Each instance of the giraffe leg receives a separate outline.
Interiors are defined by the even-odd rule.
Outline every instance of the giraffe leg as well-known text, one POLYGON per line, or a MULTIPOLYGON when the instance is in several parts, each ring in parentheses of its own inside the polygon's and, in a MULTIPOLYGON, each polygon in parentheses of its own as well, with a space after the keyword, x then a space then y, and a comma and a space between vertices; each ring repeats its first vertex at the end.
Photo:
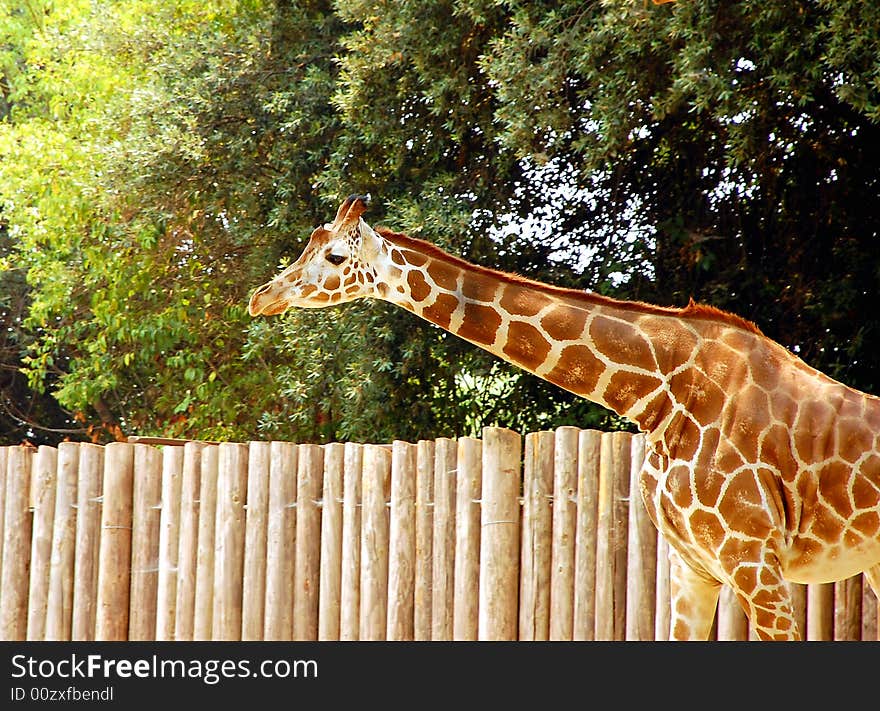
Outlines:
POLYGON ((711 631, 721 587, 721 583, 688 565, 674 549, 670 548, 669 556, 670 564, 671 615, 670 628, 670 638, 674 640, 691 641, 706 641, 711 631))
POLYGON ((729 582, 758 637, 763 640, 796 641, 801 639, 801 633, 796 623, 790 585, 782 576, 781 566, 773 553, 768 553, 757 560, 742 560, 732 572, 729 582))

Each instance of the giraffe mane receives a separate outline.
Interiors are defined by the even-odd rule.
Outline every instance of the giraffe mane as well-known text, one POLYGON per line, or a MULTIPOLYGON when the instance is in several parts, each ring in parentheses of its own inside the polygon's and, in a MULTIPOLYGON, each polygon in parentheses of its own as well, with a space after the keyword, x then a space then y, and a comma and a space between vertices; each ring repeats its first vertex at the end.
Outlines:
POLYGON ((713 321, 739 328, 760 336, 764 335, 756 324, 738 315, 710 305, 697 303, 691 299, 685 308, 660 306, 638 301, 626 301, 587 291, 551 285, 512 273, 498 270, 472 263, 449 253, 429 242, 379 226, 373 229, 381 236, 399 246, 412 248, 427 256, 441 259, 458 267, 493 276, 509 283, 524 285, 546 293, 562 296, 573 301, 603 304, 611 306, 623 305, 640 312, 694 319, 713 321))

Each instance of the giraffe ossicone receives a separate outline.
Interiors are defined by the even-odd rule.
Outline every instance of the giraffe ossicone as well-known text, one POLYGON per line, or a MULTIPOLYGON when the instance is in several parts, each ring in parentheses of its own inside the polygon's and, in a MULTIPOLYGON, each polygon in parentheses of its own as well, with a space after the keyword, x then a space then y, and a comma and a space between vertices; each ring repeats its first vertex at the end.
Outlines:
POLYGON ((317 308, 369 297, 389 301, 540 377, 606 407, 635 423, 646 436, 646 460, 639 478, 641 494, 651 518, 671 546, 672 639, 707 639, 722 583, 730 585, 761 639, 800 639, 788 583, 827 583, 864 572, 875 593, 880 595, 880 398, 854 390, 819 372, 738 316, 692 303, 681 309, 624 301, 541 283, 468 263, 428 243, 370 225, 362 218, 368 199, 353 194, 342 203, 333 222, 316 228, 298 260, 252 294, 248 308, 251 316, 279 314, 291 307, 317 308))

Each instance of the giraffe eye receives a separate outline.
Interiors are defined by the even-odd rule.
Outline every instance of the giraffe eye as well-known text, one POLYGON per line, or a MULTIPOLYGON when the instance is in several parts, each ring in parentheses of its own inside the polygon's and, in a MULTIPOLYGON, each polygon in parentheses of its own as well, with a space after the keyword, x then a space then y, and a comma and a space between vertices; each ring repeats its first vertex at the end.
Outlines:
POLYGON ((342 255, 332 254, 334 253, 328 253, 326 256, 326 260, 332 264, 336 266, 340 265, 341 263, 345 261, 346 257, 342 255))

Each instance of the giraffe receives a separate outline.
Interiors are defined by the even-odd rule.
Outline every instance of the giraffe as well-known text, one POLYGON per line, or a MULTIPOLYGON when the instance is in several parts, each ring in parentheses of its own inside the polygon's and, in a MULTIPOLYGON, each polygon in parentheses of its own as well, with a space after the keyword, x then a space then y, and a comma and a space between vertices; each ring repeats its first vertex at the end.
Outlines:
POLYGON ((874 592, 880 596, 880 398, 854 390, 814 369, 741 317, 692 301, 684 308, 663 307, 549 285, 467 262, 421 240, 370 225, 362 218, 370 196, 350 196, 341 204, 333 222, 316 228, 298 260, 251 294, 250 316, 279 314, 292 307, 318 308, 366 297, 386 300, 564 389, 602 405, 634 423, 646 436, 646 458, 639 476, 640 493, 653 522, 670 544, 671 640, 706 640, 710 632, 722 584, 730 585, 760 639, 800 640, 788 584, 831 582, 864 572, 874 592))

